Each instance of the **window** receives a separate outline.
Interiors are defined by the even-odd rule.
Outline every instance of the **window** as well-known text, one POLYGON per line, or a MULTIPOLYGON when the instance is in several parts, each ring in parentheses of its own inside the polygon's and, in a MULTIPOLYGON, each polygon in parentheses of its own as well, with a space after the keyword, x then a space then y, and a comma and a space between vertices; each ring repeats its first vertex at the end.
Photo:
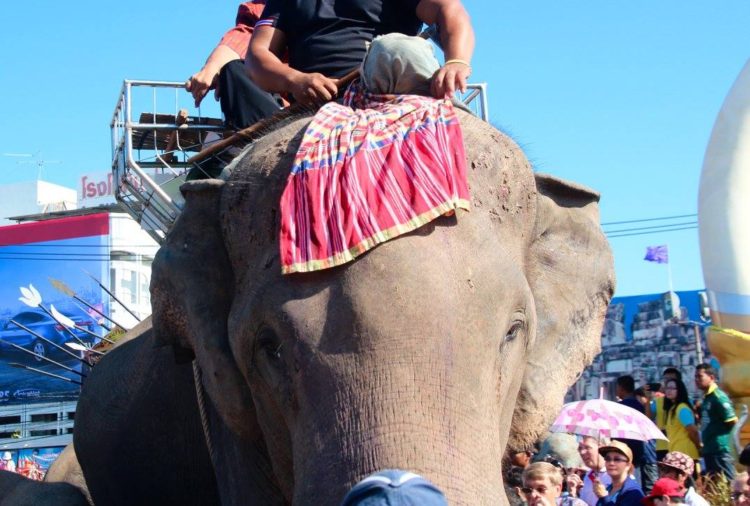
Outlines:
POLYGON ((143 273, 139 273, 140 285, 140 304, 144 305, 150 305, 150 277, 143 273))
POLYGON ((120 285, 122 289, 123 297, 128 300, 133 304, 137 303, 137 274, 135 271, 128 269, 122 269, 120 276, 120 285))
POLYGON ((28 312, 23 312, 16 315, 13 320, 24 325, 28 325, 40 322, 48 318, 44 315, 39 313, 26 311, 28 312))
POLYGON ((57 418, 57 413, 47 413, 43 414, 31 414, 31 422, 53 422, 57 421, 58 417, 57 418))
POLYGON ((19 416, 0 416, 0 425, 11 424, 20 423, 21 421, 21 417, 19 416))
POLYGON ((70 420, 74 420, 75 418, 75 413, 74 411, 72 412, 67 412, 67 419, 70 420))
POLYGON ((44 436, 48 436, 57 435, 57 431, 54 429, 50 430, 31 430, 29 433, 31 437, 44 436))

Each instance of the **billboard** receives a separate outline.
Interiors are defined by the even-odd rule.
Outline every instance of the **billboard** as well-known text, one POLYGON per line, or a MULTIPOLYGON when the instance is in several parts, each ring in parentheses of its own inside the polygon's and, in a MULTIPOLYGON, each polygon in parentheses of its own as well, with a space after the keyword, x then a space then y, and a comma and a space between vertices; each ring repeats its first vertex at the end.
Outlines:
POLYGON ((50 466, 60 454, 65 447, 28 448, 14 450, 4 451, 0 453, 0 470, 18 473, 30 479, 41 481, 43 480, 50 466))
POLYGON ((100 312, 109 315, 108 301, 100 284, 107 286, 109 275, 109 214, 100 213, 0 227, 0 405, 41 401, 76 400, 85 366, 81 361, 80 347, 93 344, 99 336, 106 332, 100 312), (62 325, 61 321, 72 322, 76 326, 62 325))

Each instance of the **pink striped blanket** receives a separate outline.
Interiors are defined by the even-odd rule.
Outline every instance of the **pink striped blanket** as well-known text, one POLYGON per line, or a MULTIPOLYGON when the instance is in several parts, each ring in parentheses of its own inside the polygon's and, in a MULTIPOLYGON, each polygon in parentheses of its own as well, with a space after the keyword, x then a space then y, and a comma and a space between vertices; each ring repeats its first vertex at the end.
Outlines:
POLYGON ((283 274, 320 270, 343 264, 381 243, 411 231, 445 214, 451 214, 459 208, 469 211, 469 196, 462 133, 452 102, 413 95, 374 95, 367 93, 355 81, 346 92, 344 104, 328 103, 319 110, 306 130, 281 198, 280 254, 283 274))

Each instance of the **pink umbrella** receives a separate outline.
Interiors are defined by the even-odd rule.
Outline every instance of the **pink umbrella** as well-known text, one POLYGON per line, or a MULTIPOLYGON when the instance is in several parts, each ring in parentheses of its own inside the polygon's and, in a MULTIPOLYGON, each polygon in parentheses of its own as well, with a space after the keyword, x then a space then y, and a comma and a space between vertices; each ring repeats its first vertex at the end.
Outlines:
POLYGON ((565 404, 550 429, 551 432, 563 432, 594 437, 623 438, 645 441, 654 439, 669 440, 654 423, 643 414, 627 406, 614 402, 602 399, 593 400, 579 401, 565 404))

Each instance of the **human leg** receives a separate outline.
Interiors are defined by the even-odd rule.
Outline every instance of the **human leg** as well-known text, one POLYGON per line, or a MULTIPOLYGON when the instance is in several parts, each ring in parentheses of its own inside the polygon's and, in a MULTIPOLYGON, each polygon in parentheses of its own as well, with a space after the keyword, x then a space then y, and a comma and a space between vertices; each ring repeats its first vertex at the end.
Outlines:
POLYGON ((240 60, 234 60, 223 66, 219 74, 219 88, 221 109, 224 114, 227 125, 236 129, 243 129, 277 112, 281 108, 272 95, 264 91, 253 82, 246 74, 244 68, 244 62, 240 60))
POLYGON ((710 475, 713 474, 724 474, 731 481, 735 475, 735 471, 733 459, 729 453, 717 453, 715 454, 704 454, 704 459, 706 470, 706 474, 710 475))
POLYGON ((640 466, 641 477, 640 482, 644 493, 648 494, 653 487, 653 485, 659 476, 657 465, 653 463, 645 463, 640 466))

